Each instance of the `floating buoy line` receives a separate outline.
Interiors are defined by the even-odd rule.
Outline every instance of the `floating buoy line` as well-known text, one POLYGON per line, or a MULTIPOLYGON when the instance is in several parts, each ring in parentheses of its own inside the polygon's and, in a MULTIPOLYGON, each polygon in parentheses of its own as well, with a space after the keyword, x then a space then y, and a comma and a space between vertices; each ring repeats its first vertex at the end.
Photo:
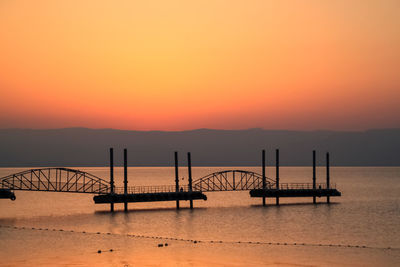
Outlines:
MULTIPOLYGON (((133 234, 118 234, 107 232, 95 232, 79 231, 71 230, 57 229, 30 227, 21 227, 5 225, 0 225, 0 228, 8 228, 18 230, 24 230, 47 231, 55 231, 69 233, 87 234, 98 235, 107 235, 131 237, 135 238, 156 239, 177 241, 193 243, 194 244, 201 243, 224 244, 247 244, 260 245, 283 246, 299 246, 322 247, 327 247, 350 248, 368 249, 391 250, 400 250, 400 248, 394 247, 378 247, 362 245, 340 244, 328 244, 306 243, 297 242, 293 243, 285 242, 271 242, 249 241, 233 241, 211 240, 199 240, 187 239, 171 237, 153 236, 133 234)), ((106 251, 98 250, 97 253, 108 252, 112 252, 115 250, 111 249, 106 251)), ((168 243, 163 244, 158 244, 158 247, 167 247, 168 243)))

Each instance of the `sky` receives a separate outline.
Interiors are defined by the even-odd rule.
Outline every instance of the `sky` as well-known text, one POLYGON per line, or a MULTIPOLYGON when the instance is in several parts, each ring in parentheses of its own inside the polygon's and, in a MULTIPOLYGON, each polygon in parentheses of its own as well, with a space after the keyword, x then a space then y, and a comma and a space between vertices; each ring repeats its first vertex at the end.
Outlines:
POLYGON ((400 128, 400 1, 382 0, 291 1, 245 0, 160 1, 50 0, 21 1, 17 0, 0 0, 0 128, 58 128, 73 127, 110 128, 134 130, 185 130, 201 128, 230 129, 262 128, 267 129, 312 130, 322 129, 339 130, 364 130, 374 128, 400 128))

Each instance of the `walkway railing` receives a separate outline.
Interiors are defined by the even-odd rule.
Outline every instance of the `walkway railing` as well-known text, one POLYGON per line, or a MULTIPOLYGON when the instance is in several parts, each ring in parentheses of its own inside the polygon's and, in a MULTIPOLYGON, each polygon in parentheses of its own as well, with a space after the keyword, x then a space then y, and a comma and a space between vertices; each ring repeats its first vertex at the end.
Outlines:
MULTIPOLYGON (((161 193, 176 192, 176 185, 157 185, 155 186, 129 186, 127 189, 127 194, 134 194, 155 193, 161 193)), ((313 183, 281 183, 278 189, 285 190, 308 189, 313 189, 313 183)), ((124 194, 124 187, 120 186, 114 188, 114 194, 124 194)), ((327 184, 323 183, 316 184, 316 189, 327 189, 327 184)), ((180 187, 179 191, 188 192, 190 188, 186 185, 180 187)), ((267 185, 266 190, 276 189, 276 185, 267 185)), ((337 184, 332 184, 328 187, 331 189, 335 189, 337 184)), ((220 191, 234 191, 232 190, 217 190, 220 191)), ((193 191, 198 191, 197 189, 193 188, 193 191)), ((259 187, 255 189, 262 189, 262 187, 259 187)), ((211 190, 208 192, 217 192, 211 190)))
MULTIPOLYGON (((174 185, 158 185, 154 186, 128 186, 127 189, 127 194, 133 194, 152 193, 161 193, 176 192, 176 186, 174 185)), ((119 187, 115 187, 114 192, 117 194, 124 194, 124 187, 118 186, 119 187)), ((179 192, 180 191, 186 191, 186 193, 189 189, 187 185, 183 186, 180 186, 179 192)))
MULTIPOLYGON (((279 185, 279 189, 285 190, 302 189, 313 189, 313 184, 311 183, 282 183, 279 185)), ((316 184, 316 189, 328 189, 327 184, 325 183, 320 183, 316 184)), ((330 184, 329 189, 336 189, 336 184, 330 184)), ((270 189, 274 189, 277 187, 270 187, 272 188, 267 188, 270 189)))

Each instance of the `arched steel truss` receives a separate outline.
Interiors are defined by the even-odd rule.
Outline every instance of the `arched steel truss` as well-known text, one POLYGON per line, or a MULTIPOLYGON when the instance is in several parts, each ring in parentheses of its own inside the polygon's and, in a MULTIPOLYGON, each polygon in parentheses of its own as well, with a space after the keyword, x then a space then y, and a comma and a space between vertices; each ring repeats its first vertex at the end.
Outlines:
POLYGON ((110 185, 108 182, 96 176, 89 173, 73 169, 63 168, 42 168, 40 169, 32 169, 9 175, 0 179, 0 185, 2 189, 18 190, 37 191, 67 192, 76 193, 84 193, 105 194, 109 193, 110 185))
MULTIPOLYGON (((199 179, 193 181, 193 191, 211 192, 214 191, 237 191, 242 190, 263 189, 263 176, 257 173, 248 171, 240 170, 226 170, 223 171, 212 173, 199 179)), ((266 188, 271 188, 275 183, 275 181, 271 179, 266 177, 266 188)))

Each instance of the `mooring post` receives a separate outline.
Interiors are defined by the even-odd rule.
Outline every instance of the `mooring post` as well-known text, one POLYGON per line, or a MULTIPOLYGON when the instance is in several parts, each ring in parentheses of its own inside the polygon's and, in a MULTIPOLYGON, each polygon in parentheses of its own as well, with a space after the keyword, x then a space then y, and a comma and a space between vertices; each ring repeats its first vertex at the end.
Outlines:
POLYGON ((124 206, 124 211, 127 211, 128 209, 128 204, 126 199, 127 197, 127 186, 128 182, 127 173, 127 150, 125 147, 124 152, 124 193, 125 197, 124 206))
MULTIPOLYGON (((114 169, 113 152, 113 148, 110 148, 110 192, 111 198, 114 193, 114 169)), ((114 204, 112 201, 110 204, 110 211, 113 212, 114 210, 114 204)))
MULTIPOLYGON (((266 188, 266 184, 265 167, 265 150, 262 150, 262 180, 263 178, 262 182, 262 184, 264 192, 266 188)), ((263 206, 267 205, 266 204, 265 199, 265 194, 263 197, 263 206)))
MULTIPOLYGON (((276 149, 276 189, 279 190, 279 149, 276 149)), ((279 197, 276 197, 276 205, 279 205, 279 197)))
MULTIPOLYGON (((313 150, 313 187, 314 193, 315 195, 316 185, 316 152, 317 151, 313 150)), ((316 197, 314 194, 313 199, 313 203, 316 204, 316 197)))
MULTIPOLYGON (((179 181, 178 164, 178 152, 176 151, 174 152, 175 164, 175 176, 176 190, 177 194, 179 191, 179 181)), ((179 199, 177 199, 176 202, 176 209, 179 209, 179 199)))
MULTIPOLYGON (((192 191, 192 181, 191 164, 191 156, 190 152, 187 153, 188 161, 188 173, 189 191, 190 195, 192 191)), ((190 196, 190 209, 193 209, 193 200, 191 198, 191 194, 190 196)))
MULTIPOLYGON (((329 156, 329 152, 327 152, 326 155, 326 188, 329 189, 330 187, 330 169, 329 156)), ((327 203, 330 203, 330 198, 331 197, 327 196, 327 203)))

